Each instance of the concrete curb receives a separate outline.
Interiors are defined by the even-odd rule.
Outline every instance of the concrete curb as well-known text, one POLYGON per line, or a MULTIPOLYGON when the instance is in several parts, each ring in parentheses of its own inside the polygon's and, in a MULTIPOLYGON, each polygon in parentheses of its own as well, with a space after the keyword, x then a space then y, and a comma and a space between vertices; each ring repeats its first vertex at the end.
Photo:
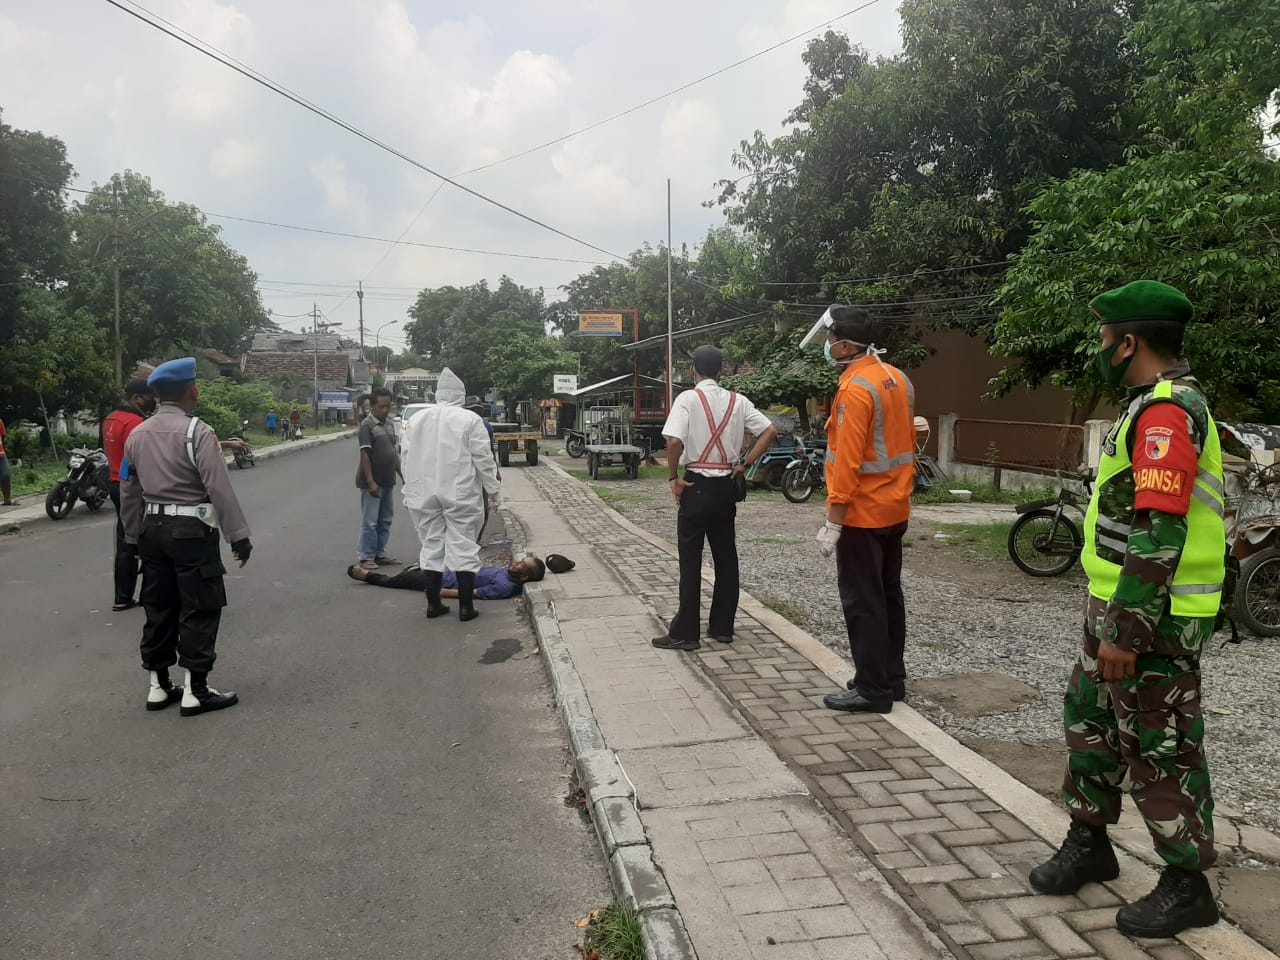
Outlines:
MULTIPOLYGON (((358 428, 353 428, 348 430, 295 442, 286 442, 255 453, 255 460, 266 460, 296 452, 304 451, 312 448, 356 435, 358 428)), ((47 519, 42 504, 31 504, 32 514, 28 516, 11 518, 0 514, 0 535, 18 533, 27 525, 39 520, 47 519), (34 511, 38 505, 40 510, 34 511)), ((234 462, 232 455, 225 455, 228 466, 234 462)), ((28 509, 24 506, 18 510, 28 509)))
MULTIPOLYGON (((931 722, 927 717, 905 704, 898 704, 884 719, 950 766, 1053 846, 1057 846, 1070 824, 1068 813, 931 722)), ((740 591, 740 607, 841 687, 853 676, 852 665, 841 656, 746 592, 740 591)), ((1277 956, 1230 921, 1209 928, 1188 930, 1177 939, 1202 956, 1231 957, 1235 960, 1275 960, 1277 956)), ((1122 893, 1131 900, 1148 892, 1158 874, 1141 858, 1148 850, 1122 837, 1115 838, 1127 859, 1122 893)), ((638 527, 603 501, 588 484, 582 484, 608 516, 621 527, 676 559, 679 550, 671 543, 638 527)), ((703 569, 703 580, 714 584, 714 570, 703 569)), ((568 479, 577 480, 554 463, 547 464, 568 479)))
POLYGON ((525 597, 535 634, 553 687, 555 700, 571 742, 578 779, 609 868, 616 896, 636 908, 643 930, 646 960, 697 960, 697 956, 667 881, 657 865, 637 809, 633 786, 599 729, 590 701, 559 627, 550 591, 535 583, 525 585, 525 597))

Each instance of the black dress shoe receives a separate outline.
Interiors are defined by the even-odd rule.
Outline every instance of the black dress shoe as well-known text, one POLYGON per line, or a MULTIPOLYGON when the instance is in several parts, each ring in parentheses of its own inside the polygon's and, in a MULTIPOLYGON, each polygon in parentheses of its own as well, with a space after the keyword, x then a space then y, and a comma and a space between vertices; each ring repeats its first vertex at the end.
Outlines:
MULTIPOLYGON (((905 687, 893 690, 893 702, 905 702, 907 698, 905 687)), ((846 690, 856 690, 855 681, 852 679, 846 682, 846 690)))
POLYGON ((697 651, 701 646, 699 639, 687 640, 678 640, 667 635, 663 635, 653 639, 651 642, 653 647, 666 650, 697 651))
POLYGON ((892 711, 892 700, 881 703, 868 700, 859 692, 854 689, 824 696, 823 701, 824 705, 830 709, 848 712, 886 714, 892 711))
POLYGON ((1073 895, 1088 882, 1106 882, 1118 878, 1120 869, 1112 844, 1104 828, 1096 828, 1074 820, 1064 841, 1052 858, 1032 870, 1029 875, 1029 883, 1036 892, 1048 895, 1073 895))
POLYGON ((191 691, 190 695, 184 695, 180 713, 181 717, 191 717, 228 708, 238 703, 238 697, 234 692, 222 693, 212 688, 205 687, 202 691, 191 691), (193 698, 195 703, 190 703, 193 698))
POLYGON ((1120 909, 1116 917, 1117 928, 1128 937, 1148 939, 1164 939, 1174 937, 1189 928, 1211 926, 1219 920, 1218 908, 1210 884, 1204 874, 1166 866, 1156 887, 1150 894, 1120 909))
POLYGON ((734 642, 734 637, 731 635, 719 635, 709 634, 708 639, 724 644, 730 644, 734 642))
POLYGON ((472 605, 464 605, 460 604, 459 615, 460 622, 467 622, 478 618, 480 615, 479 611, 472 605))

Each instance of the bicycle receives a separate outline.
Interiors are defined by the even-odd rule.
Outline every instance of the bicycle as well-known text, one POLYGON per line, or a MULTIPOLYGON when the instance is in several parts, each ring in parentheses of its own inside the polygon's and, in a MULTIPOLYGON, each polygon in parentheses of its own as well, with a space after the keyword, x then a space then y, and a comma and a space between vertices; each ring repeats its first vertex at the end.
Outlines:
POLYGON ((1092 491, 1092 478, 1090 474, 1073 475, 1059 471, 1055 473, 1062 486, 1056 498, 1020 504, 1014 508, 1020 516, 1011 528, 1008 537, 1008 551, 1013 562, 1026 573, 1035 577, 1051 577, 1066 573, 1078 559, 1083 549, 1083 537, 1081 529, 1092 491), (1070 481, 1084 486, 1084 494, 1068 487, 1070 481), (1079 524, 1064 513, 1068 509, 1080 515, 1079 524))

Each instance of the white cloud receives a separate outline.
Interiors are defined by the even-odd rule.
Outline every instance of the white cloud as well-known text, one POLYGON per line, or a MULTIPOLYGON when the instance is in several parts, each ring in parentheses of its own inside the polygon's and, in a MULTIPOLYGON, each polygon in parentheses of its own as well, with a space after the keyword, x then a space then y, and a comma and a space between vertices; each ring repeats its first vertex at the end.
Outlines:
POLYGON ((363 222, 368 217, 368 189, 364 184, 356 182, 346 175, 346 163, 332 154, 327 154, 310 164, 311 175, 321 186, 327 208, 332 212, 354 214, 357 220, 363 222))
MULTIPOLYGON (((733 6, 657 0, 473 0, 467 5, 426 0, 148 0, 147 7, 429 166, 451 174, 511 155, 620 111, 841 12, 848 0, 742 0, 733 6)), ((392 238, 402 234, 438 181, 106 5, 7 0, 0 15, 0 76, 5 122, 64 138, 81 187, 128 166, 149 176, 168 197, 218 212, 392 238)), ((673 179, 675 243, 697 243, 722 214, 702 207, 720 177, 732 175, 730 152, 758 128, 771 135, 802 95, 802 40, 566 142, 464 178, 465 184, 619 254, 666 238, 665 180, 673 179)), ((520 282, 554 291, 588 266, 383 245, 228 222, 223 233, 265 279, 330 282, 268 297, 281 314, 308 309, 313 298, 348 326, 354 326, 355 298, 338 307, 347 287, 368 275, 367 288, 470 283, 507 273, 520 282)), ((601 256, 447 186, 407 234, 410 240, 590 260, 601 256)), ((885 1, 836 25, 877 52, 897 46, 895 6, 885 1)), ((407 305, 387 290, 384 299, 365 298, 366 328, 401 319, 407 305)))
POLYGON ((215 178, 226 179, 247 177, 257 171, 262 164, 263 152, 260 145, 235 139, 227 139, 214 151, 209 160, 209 171, 215 178))

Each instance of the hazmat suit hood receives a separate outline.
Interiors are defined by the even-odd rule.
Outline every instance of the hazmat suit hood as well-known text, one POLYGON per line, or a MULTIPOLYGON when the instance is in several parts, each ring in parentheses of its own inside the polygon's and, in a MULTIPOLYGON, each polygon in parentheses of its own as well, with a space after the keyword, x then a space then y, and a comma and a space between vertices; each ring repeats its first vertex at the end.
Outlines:
POLYGON ((436 388, 436 400, 438 404, 461 407, 464 403, 466 398, 465 386, 459 377, 446 366, 440 373, 436 388))

